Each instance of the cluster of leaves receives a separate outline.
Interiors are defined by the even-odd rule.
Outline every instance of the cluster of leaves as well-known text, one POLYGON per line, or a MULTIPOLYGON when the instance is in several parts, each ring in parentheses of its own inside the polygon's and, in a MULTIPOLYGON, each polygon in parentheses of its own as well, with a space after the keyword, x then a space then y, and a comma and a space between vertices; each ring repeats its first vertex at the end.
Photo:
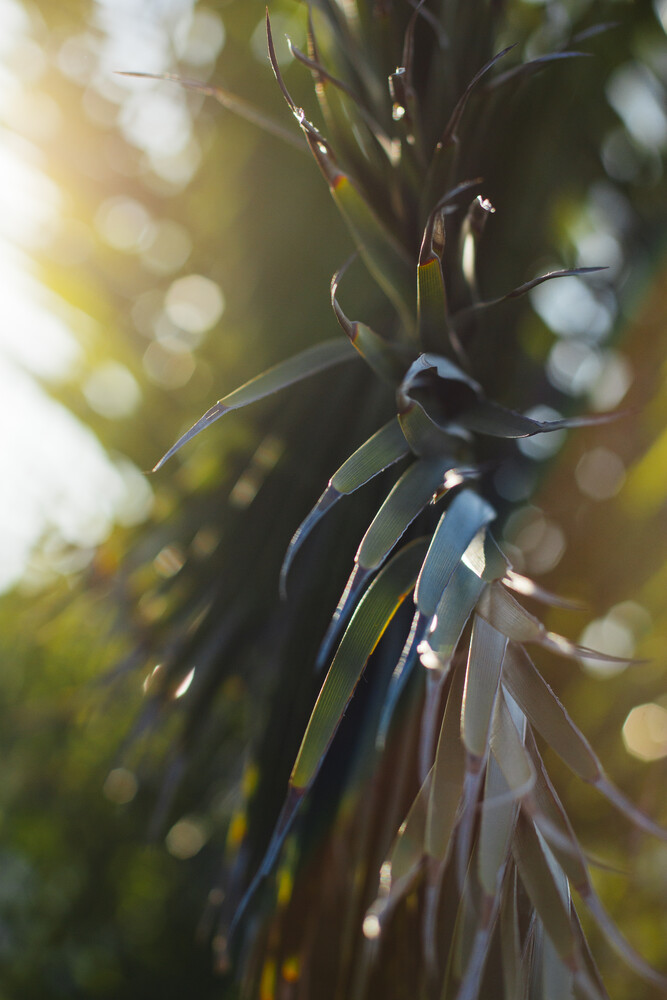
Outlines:
MULTIPOLYGON (((283 82, 267 20, 270 58, 283 94, 347 224, 359 255, 390 304, 371 294, 374 324, 349 319, 339 301, 340 271, 331 282, 332 307, 345 336, 313 345, 219 400, 165 455, 156 468, 222 415, 312 376, 326 373, 327 402, 311 413, 325 423, 341 412, 369 434, 337 470, 290 542, 281 577, 288 603, 265 616, 261 655, 277 674, 274 718, 266 727, 245 782, 250 800, 230 825, 223 927, 232 915, 231 954, 243 996, 403 996, 554 995, 606 996, 570 894, 574 888, 607 936, 643 976, 662 987, 663 982, 620 937, 596 898, 586 858, 544 764, 539 738, 638 826, 664 839, 665 833, 614 789, 589 745, 524 648, 530 643, 566 657, 595 656, 549 630, 514 595, 558 605, 563 602, 514 570, 489 529, 497 514, 485 472, 508 453, 505 441, 609 419, 608 415, 539 421, 509 407, 532 404, 533 385, 504 304, 543 282, 583 271, 556 269, 485 300, 478 289, 501 282, 507 264, 501 253, 483 255, 485 226, 495 208, 505 212, 513 191, 502 158, 502 139, 520 111, 524 83, 563 61, 575 60, 598 29, 584 25, 567 47, 523 62, 497 44, 508 24, 505 4, 336 4, 324 0, 309 11, 308 53, 292 52, 312 75, 330 142, 306 116, 283 82), (328 593, 317 590, 332 565, 345 563, 333 550, 360 526, 363 536, 327 632, 317 635, 328 593), (364 487, 356 511, 323 536, 333 505, 364 487), (285 757, 295 761, 282 811, 274 826, 285 757), (374 377, 346 373, 361 356, 374 377), (377 498, 396 465, 400 471, 389 491, 377 498), (324 683, 312 674, 329 665, 324 683)), ((234 571, 198 607, 149 689, 154 705, 170 697, 195 663, 203 678, 194 691, 182 753, 193 744, 208 701, 231 662, 247 657, 260 600, 250 601, 234 571)), ((526 235, 518 273, 535 257, 547 211, 533 195, 512 205, 512 225, 526 235)), ((224 559, 236 570, 246 551, 230 527, 224 559)), ((222 90, 213 92, 228 108, 265 123, 266 119, 222 90)), ((265 522, 270 498, 243 521, 247 532, 265 522)), ((262 592, 271 585, 260 569, 252 581, 262 592)), ((215 939, 226 962, 226 932, 215 939)))

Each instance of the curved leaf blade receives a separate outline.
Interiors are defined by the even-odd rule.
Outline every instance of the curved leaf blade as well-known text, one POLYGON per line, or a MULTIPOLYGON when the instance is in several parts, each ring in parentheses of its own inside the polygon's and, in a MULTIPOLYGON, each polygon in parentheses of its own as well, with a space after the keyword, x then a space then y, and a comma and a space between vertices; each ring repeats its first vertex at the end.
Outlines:
POLYGON ((461 737, 468 754, 480 761, 486 756, 489 745, 492 719, 500 683, 500 678, 508 640, 504 635, 476 614, 474 619, 461 710, 461 737))
POLYGON ((309 147, 328 185, 335 203, 344 219, 370 273, 397 309, 407 331, 412 331, 413 319, 410 307, 409 269, 407 256, 400 244, 364 198, 354 181, 340 169, 330 145, 295 103, 285 85, 276 55, 271 29, 269 13, 267 8, 266 24, 269 59, 278 83, 287 103, 302 129, 309 147))
POLYGON ((429 632, 419 649, 423 664, 428 668, 440 670, 447 670, 465 627, 484 587, 484 582, 462 562, 456 568, 437 606, 434 619, 429 632))
POLYGON ((575 774, 596 787, 607 799, 637 827, 663 840, 667 840, 667 829, 660 826, 647 816, 632 803, 609 781, 596 754, 522 647, 510 642, 506 655, 503 676, 503 682, 514 699, 535 728, 575 774))
POLYGON ((482 580, 489 583, 502 578, 511 570, 509 561, 502 551, 489 530, 483 528, 473 539, 463 555, 462 562, 482 580))
POLYGON ((513 846, 514 856, 521 880, 539 916, 561 959, 572 972, 576 972, 581 965, 577 940, 572 930, 569 901, 562 893, 568 889, 561 880, 557 881, 534 826, 524 815, 519 814, 513 846))
POLYGON ((410 630, 399 659, 393 672, 385 699, 380 720, 376 742, 378 749, 382 750, 386 743, 387 736, 394 712, 417 660, 421 642, 427 623, 417 610, 414 615, 410 630))
POLYGON ((350 320, 345 314, 338 300, 337 291, 341 276, 347 265, 333 275, 330 288, 331 303, 338 322, 355 349, 379 378, 393 387, 400 383, 405 373, 407 362, 400 357, 394 345, 379 335, 365 324, 350 320))
POLYGON ((510 643, 506 656, 503 682, 511 695, 532 724, 548 743, 577 775, 587 781, 595 783, 601 772, 601 767, 591 746, 575 725, 563 706, 523 649, 514 643, 510 643))
POLYGON ((445 215, 443 209, 436 209, 429 218, 423 237, 417 269, 417 304, 418 330, 421 343, 426 350, 437 350, 449 347, 447 325, 447 300, 442 267, 442 256, 445 245, 445 215))
POLYGON ((429 618, 433 616, 447 584, 458 563, 471 542, 480 529, 496 517, 494 509, 476 493, 467 489, 458 493, 439 521, 417 582, 415 598, 420 611, 429 618))
POLYGON ((432 773, 432 782, 428 800, 428 806, 424 844, 427 852, 432 858, 444 860, 451 851, 452 840, 463 789, 465 766, 465 757, 460 735, 461 703, 465 671, 459 669, 454 674, 442 721, 432 773))
POLYGON ((413 453, 418 456, 425 457, 447 454, 460 449, 462 441, 468 441, 472 438, 468 432, 453 426, 444 431, 429 418, 419 404, 409 399, 399 400, 399 408, 398 419, 403 433, 413 453))
POLYGON ((625 962, 640 976, 663 990, 667 989, 667 978, 651 967, 622 935, 618 927, 606 912, 592 882, 585 857, 568 817, 555 791, 533 740, 532 745, 532 756, 536 763, 536 780, 534 797, 536 808, 533 820, 573 886, 577 890, 604 936, 625 962))
POLYGON ((445 473, 455 465, 452 457, 431 460, 423 459, 412 463, 398 480, 382 504, 362 539, 355 557, 355 562, 365 570, 374 570, 381 564, 412 522, 443 488, 445 473))
POLYGON ((315 506, 301 524, 293 536, 288 547, 281 570, 280 579, 281 592, 284 597, 288 573, 297 552, 315 526, 343 495, 352 493, 389 467, 408 455, 410 450, 396 417, 381 428, 349 457, 331 478, 327 487, 315 506))
POLYGON ((424 554, 425 542, 418 540, 400 551, 378 575, 362 598, 347 628, 327 675, 310 718, 290 779, 291 788, 306 789, 314 778, 331 741, 336 733, 345 708, 352 696, 366 663, 400 605, 412 589, 424 554))
POLYGON ((469 100, 475 88, 481 79, 492 69, 494 65, 513 49, 515 45, 510 45, 498 53, 484 65, 480 69, 469 82, 454 108, 437 148, 443 148, 458 139, 457 130, 469 100))
POLYGON ((500 304, 506 301, 520 297, 526 294, 534 288, 548 281, 559 278, 586 275, 608 269, 604 266, 596 266, 554 270, 538 276, 516 287, 503 295, 491 300, 486 300, 475 303, 471 306, 461 310, 452 318, 455 323, 466 318, 472 314, 500 304))
POLYGON ((346 494, 353 492, 390 466, 408 455, 410 450, 397 419, 393 418, 362 445, 345 461, 330 480, 330 485, 339 492, 346 494))
MULTIPOLYGON (((352 179, 338 169, 329 181, 332 196, 346 223, 369 272, 396 308, 403 321, 406 331, 413 332, 414 322, 410 302, 409 270, 403 252, 362 195, 352 179)), ((323 157, 318 145, 317 152, 323 157)))
POLYGON ((493 79, 486 87, 487 91, 493 91, 511 81, 519 82, 540 71, 550 64, 556 62, 575 58, 590 57, 590 53, 575 51, 558 51, 543 55, 514 67, 493 79))
POLYGON ((219 86, 181 77, 176 74, 168 73, 156 74, 144 72, 126 71, 117 71, 118 75, 167 81, 176 83, 186 89, 212 97, 220 103, 225 109, 285 142, 289 145, 307 154, 307 148, 302 139, 290 132, 264 112, 245 99, 219 86))
POLYGON ((618 662, 628 664, 630 660, 581 647, 562 636, 547 630, 541 621, 529 612, 499 583, 493 583, 486 590, 479 602, 479 614, 514 641, 538 643, 556 654, 570 658, 585 658, 607 662, 618 662))
POLYGON ((299 549, 314 527, 337 502, 343 494, 329 485, 306 517, 301 523, 292 537, 288 547, 281 567, 279 584, 281 597, 285 598, 287 593, 287 578, 293 561, 299 549))
POLYGON ((228 412, 255 402, 303 379, 355 358, 356 354, 348 341, 337 338, 320 343, 307 349, 276 365, 250 380, 218 401, 185 433, 176 442, 157 463, 152 471, 156 472, 178 451, 198 434, 228 412))
MULTIPOLYGON (((490 400, 479 398, 476 403, 459 414, 456 419, 464 427, 470 431, 488 436, 512 439, 532 436, 539 433, 546 433, 560 430, 602 425, 619 419, 623 414, 618 412, 578 416, 547 421, 540 421, 504 407, 490 400)), ((431 417, 438 423, 437 417, 431 417)))

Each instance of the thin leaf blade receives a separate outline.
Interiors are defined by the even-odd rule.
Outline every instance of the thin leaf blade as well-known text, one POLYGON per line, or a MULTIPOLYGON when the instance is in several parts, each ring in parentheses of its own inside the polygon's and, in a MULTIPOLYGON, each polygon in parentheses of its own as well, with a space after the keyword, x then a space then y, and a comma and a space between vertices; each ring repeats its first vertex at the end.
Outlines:
POLYGON ((393 418, 366 441, 345 461, 331 478, 327 487, 315 506, 301 524, 293 536, 288 547, 281 570, 281 590, 284 595, 288 573, 297 552, 315 526, 343 495, 352 493, 389 467, 407 456, 410 450, 397 419, 393 418))
POLYGON ((355 352, 347 340, 336 338, 310 347, 260 374, 216 402, 188 431, 184 433, 151 470, 155 473, 179 450, 201 432, 227 413, 257 401, 306 378, 356 357, 355 352))
POLYGON ((470 543, 481 528, 495 518, 495 510, 477 494, 470 490, 462 490, 454 498, 448 509, 442 516, 435 532, 417 583, 415 596, 419 609, 425 616, 432 617, 448 582, 458 563, 470 543))
POLYGON ((366 663, 401 603, 412 589, 424 554, 424 542, 419 540, 402 549, 379 574, 361 600, 345 633, 327 675, 310 718, 290 779, 291 787, 301 789, 308 787, 314 778, 329 745, 335 734, 346 706, 353 694, 366 663))

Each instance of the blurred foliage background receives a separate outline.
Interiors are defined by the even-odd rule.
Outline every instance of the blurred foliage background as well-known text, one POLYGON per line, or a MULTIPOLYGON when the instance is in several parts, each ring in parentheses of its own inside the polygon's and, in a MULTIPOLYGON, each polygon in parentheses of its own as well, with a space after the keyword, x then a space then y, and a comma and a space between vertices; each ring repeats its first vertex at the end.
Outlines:
MULTIPOLYGON (((208 636, 210 662, 254 628, 230 597, 249 557, 236 528, 243 517, 265 557, 252 614, 274 605, 280 561, 293 531, 349 448, 336 435, 342 425, 356 445, 377 414, 353 411, 360 384, 344 386, 330 425, 301 429, 307 470, 286 451, 285 430, 316 385, 230 418, 156 478, 141 477, 186 426, 220 395, 293 351, 337 333, 327 294, 330 275, 350 253, 349 240, 319 176, 303 155, 195 93, 170 84, 115 76, 113 70, 168 72, 221 84, 291 125, 265 56, 264 5, 258 0, 59 3, 3 0, 3 142, 20 164, 1 181, 6 199, 51 204, 36 227, 8 232, 9 262, 23 261, 47 311, 60 317, 70 339, 49 369, 49 342, 30 355, 31 323, 9 347, 8 390, 29 375, 95 435, 76 446, 49 436, 62 412, 28 396, 5 416, 23 471, 3 513, 8 539, 34 507, 15 587, 0 599, 3 770, 0 782, 0 997, 226 996, 226 983, 214 974, 210 945, 226 848, 237 839, 243 787, 256 782, 247 748, 285 735, 280 757, 290 768, 313 692, 282 691, 283 717, 267 722, 272 686, 266 651, 283 640, 279 614, 250 650, 248 672, 229 671, 199 729, 191 702, 207 704, 206 645, 199 650, 203 680, 174 677, 173 711, 157 725, 157 705, 140 700, 161 660, 188 636, 178 626, 195 617, 207 593, 220 602, 219 632, 208 636), (42 187, 21 188, 21 170, 43 177, 42 187)), ((508 156, 532 157, 535 189, 514 196, 550 198, 550 232, 534 233, 535 247, 488 246, 496 262, 489 297, 524 280, 511 263, 539 252, 570 266, 609 265, 592 286, 573 278, 537 289, 519 327, 525 354, 546 365, 553 407, 630 408, 624 422, 576 434, 554 449, 537 439, 523 446, 495 490, 514 509, 503 531, 514 562, 554 589, 589 602, 579 638, 587 645, 649 661, 609 676, 559 663, 544 670, 622 788, 663 823, 667 739, 665 561, 667 550, 665 151, 667 147, 667 8, 663 2, 515 2, 509 18, 538 52, 559 42, 575 13, 622 24, 601 37, 570 85, 537 89, 537 120, 554 100, 557 126, 508 140, 508 156), (559 158, 560 130, 582 138, 575 167, 559 158)), ((563 773, 561 785, 583 840, 592 853, 626 874, 597 872, 602 897, 631 940, 658 968, 667 969, 667 848, 613 821, 608 805, 563 773)), ((338 594, 355 533, 338 517, 341 552, 312 614, 312 634, 321 634, 338 594)), ((278 0, 270 4, 277 39, 289 35, 303 48, 304 5, 278 0)), ((655 995, 600 946, 614 997, 651 998, 655 995)), ((307 99, 309 80, 282 48, 283 69, 297 101, 307 99)), ((264 802, 272 823, 285 789, 273 775, 264 802)), ((573 634, 572 618, 554 614, 549 626, 573 634)))

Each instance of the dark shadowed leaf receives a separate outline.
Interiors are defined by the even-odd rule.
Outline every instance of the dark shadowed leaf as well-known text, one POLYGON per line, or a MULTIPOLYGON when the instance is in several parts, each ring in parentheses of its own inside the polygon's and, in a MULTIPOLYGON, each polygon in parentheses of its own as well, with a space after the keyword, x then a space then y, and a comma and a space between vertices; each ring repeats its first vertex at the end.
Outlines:
POLYGON ((519 438, 532 436, 539 433, 601 425, 615 421, 621 417, 622 413, 604 413, 541 421, 508 409, 487 399, 479 399, 475 404, 458 415, 457 420, 464 427, 474 432, 494 437, 509 438, 519 438))
POLYGON ((554 279, 575 276, 580 276, 605 270, 605 267, 583 267, 579 268, 565 269, 549 272, 539 276, 515 288, 506 294, 494 299, 475 303, 474 305, 459 312, 453 318, 454 323, 465 318, 473 313, 495 306, 503 302, 520 297, 541 284, 554 279))
POLYGON ((515 998, 523 1000, 525 993, 525 986, 522 982, 521 939, 520 934, 517 889, 517 878, 516 867, 512 865, 508 877, 502 901, 500 916, 500 937, 502 961, 502 976, 506 998, 515 998))
POLYGON ((465 757, 460 738, 460 726, 461 704, 464 680, 464 669, 459 669, 454 674, 441 726, 433 769, 432 783, 428 803, 428 810, 425 831, 425 848, 430 856, 443 861, 450 852, 453 834, 462 793, 465 767, 465 757))
POLYGON ((512 68, 494 78, 484 89, 494 91, 512 81, 516 83, 522 82, 555 62, 566 61, 577 58, 588 57, 589 53, 574 51, 561 51, 546 54, 512 68))
MULTIPOLYGON (((330 100, 331 95, 325 93, 332 87, 352 103, 359 116, 376 140, 380 148, 386 150, 391 147, 391 138, 359 99, 353 89, 340 79, 328 71, 319 59, 308 56, 302 52, 288 39, 289 48, 291 53, 297 61, 311 70, 316 81, 316 88, 321 105, 326 101, 323 111, 331 113, 330 100)), ((347 122, 349 128, 349 118, 347 122)))
POLYGON ((385 700, 378 730, 377 745, 379 749, 384 749, 388 732, 395 710, 412 671, 418 660, 418 653, 420 649, 427 622, 418 610, 413 617, 411 628, 398 661, 393 672, 385 700))
POLYGON ((440 146, 445 146, 458 139, 457 132, 460 122, 469 100, 478 83, 492 69, 494 65, 512 50, 516 46, 510 45, 498 53, 479 70, 470 81, 457 103, 440 140, 440 146))
POLYGON ((521 813, 518 819, 513 847, 515 861, 523 884, 561 958, 573 972, 581 965, 576 939, 571 926, 569 897, 566 883, 554 876, 554 869, 545 856, 545 849, 531 822, 521 813))
POLYGON ((395 417, 359 447, 343 464, 331 478, 327 487, 315 506, 296 531, 287 550, 281 571, 281 588, 284 594, 287 576, 294 557, 312 529, 341 496, 352 493, 390 466, 408 455, 410 450, 397 419, 395 417))

